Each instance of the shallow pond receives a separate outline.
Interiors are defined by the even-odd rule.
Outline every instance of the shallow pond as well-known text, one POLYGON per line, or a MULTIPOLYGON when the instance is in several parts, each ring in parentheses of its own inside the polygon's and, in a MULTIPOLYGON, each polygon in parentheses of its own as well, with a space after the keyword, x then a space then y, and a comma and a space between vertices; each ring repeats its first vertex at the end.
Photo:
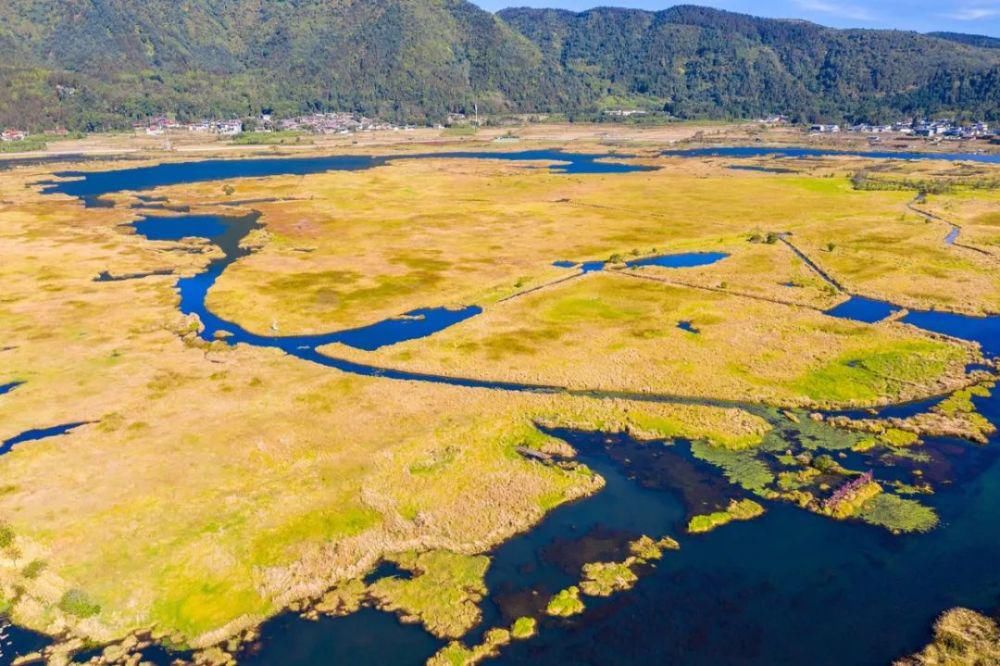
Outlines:
MULTIPOLYGON (((714 264, 730 256, 726 253, 718 252, 687 252, 656 255, 627 261, 623 264, 629 268, 639 268, 647 266, 656 266, 675 269, 698 267, 714 264)), ((566 260, 553 262, 553 266, 561 268, 575 268, 585 273, 604 271, 612 263, 604 261, 590 261, 578 263, 566 260)))
POLYGON ((0 443, 0 455, 7 453, 16 445, 31 441, 35 441, 65 434, 86 424, 83 422, 76 422, 44 428, 27 430, 15 436, 0 443))
POLYGON ((852 296, 849 300, 832 308, 824 313, 830 316, 849 319, 866 323, 875 323, 883 320, 902 309, 884 302, 857 296, 852 296))

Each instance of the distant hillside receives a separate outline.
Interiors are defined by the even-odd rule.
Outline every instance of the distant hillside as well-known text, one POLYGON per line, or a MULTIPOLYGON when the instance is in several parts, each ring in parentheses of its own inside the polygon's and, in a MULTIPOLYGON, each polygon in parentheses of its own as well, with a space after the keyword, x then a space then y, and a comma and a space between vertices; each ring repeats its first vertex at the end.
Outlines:
POLYGON ((787 111, 804 120, 881 119, 902 113, 968 107, 995 119, 1000 113, 993 84, 1000 51, 960 40, 892 31, 837 31, 804 22, 769 20, 690 6, 655 12, 603 8, 577 14, 552 10, 506 10, 494 16, 463 0, 18 0, 0 4, 0 124, 39 129, 61 124, 73 129, 116 128, 157 113, 175 113, 182 117, 254 115, 265 109, 284 115, 316 110, 355 110, 389 119, 436 122, 449 111, 469 110, 474 102, 485 112, 565 112, 584 116, 609 108, 640 106, 684 117, 746 117, 787 111))
POLYGON ((1000 39, 982 35, 975 35, 959 33, 945 32, 933 32, 928 35, 946 40, 977 47, 985 48, 1000 49, 1000 39))

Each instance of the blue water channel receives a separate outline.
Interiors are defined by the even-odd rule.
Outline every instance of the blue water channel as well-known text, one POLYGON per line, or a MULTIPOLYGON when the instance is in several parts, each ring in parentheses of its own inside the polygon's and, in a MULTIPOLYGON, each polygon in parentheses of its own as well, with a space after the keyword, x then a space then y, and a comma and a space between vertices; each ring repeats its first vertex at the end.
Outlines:
POLYGON ((1000 163, 1000 154, 962 153, 945 153, 890 151, 844 151, 799 147, 731 147, 712 147, 662 151, 663 156, 700 158, 706 157, 745 158, 780 157, 791 158, 858 157, 858 158, 914 161, 919 160, 938 160, 958 162, 975 162, 995 164, 1000 163))
MULTIPOLYGON (((390 156, 331 156, 288 158, 221 159, 189 162, 175 162, 111 171, 81 172, 63 172, 56 174, 59 178, 67 179, 45 184, 44 192, 57 193, 80 198, 94 206, 102 195, 125 191, 140 191, 165 186, 239 178, 257 178, 286 175, 304 175, 335 171, 351 171, 364 170, 384 165, 392 160, 413 159, 484 159, 508 161, 552 163, 548 167, 552 172, 568 174, 617 174, 653 170, 653 167, 611 161, 616 156, 608 155, 572 153, 552 150, 534 150, 514 152, 452 152, 421 155, 413 154, 390 156)), ((617 156, 625 159, 628 155, 617 156)))
POLYGON ((68 433, 86 424, 86 422, 77 422, 36 429, 30 429, 19 434, 0 443, 0 455, 7 453, 15 446, 22 443, 55 437, 68 433))
MULTIPOLYGON (((641 534, 678 536, 682 549, 644 571, 635 589, 604 599, 587 598, 588 611, 573 619, 542 619, 538 637, 508 646, 496 661, 513 664, 607 663, 883 665, 918 648, 927 640, 934 617, 951 607, 962 605, 990 613, 1000 606, 1000 467, 995 437, 988 447, 976 446, 948 438, 928 438, 937 494, 922 499, 941 515, 941 525, 929 535, 893 536, 878 527, 832 521, 784 504, 767 504, 767 515, 753 522, 733 524, 704 536, 684 537, 682 526, 690 515, 744 495, 716 471, 693 457, 685 441, 640 443, 623 435, 553 430, 579 451, 579 459, 608 481, 606 487, 594 496, 554 510, 534 529, 496 548, 487 580, 491 596, 482 603, 484 623, 470 634, 470 642, 490 626, 509 624, 516 616, 535 615, 551 593, 579 580, 579 567, 587 561, 618 559, 627 541, 641 534)), ((150 239, 175 240, 183 228, 187 235, 207 236, 224 251, 201 274, 178 280, 182 312, 199 314, 209 340, 226 331, 229 341, 283 349, 298 357, 351 372, 524 391, 522 386, 385 371, 323 357, 315 349, 331 341, 361 345, 366 337, 373 349, 394 339, 412 339, 476 313, 425 310, 352 332, 296 337, 258 336, 212 314, 205 307, 205 295, 226 266, 248 252, 238 242, 257 225, 257 216, 215 219, 193 229, 183 223, 172 231, 166 227, 183 218, 146 218, 135 227, 150 239)), ((288 612, 263 624, 260 641, 240 654, 240 663, 310 665, 331 663, 421 664, 444 643, 414 625, 400 624, 393 615, 367 608, 345 618, 304 620, 288 612)), ((54 189, 81 197, 172 182, 275 174, 291 168, 274 160, 222 161, 224 174, 203 165, 192 171, 175 165, 90 175, 54 189)), ((943 313, 911 313, 903 320, 926 329, 981 343, 988 353, 1000 353, 1000 318, 975 318, 943 313)), ((323 168, 312 159, 300 161, 317 170, 366 167, 379 158, 314 158, 326 160, 323 168)), ((835 316, 875 318, 880 312, 871 303, 856 303, 835 316)), ((1000 398, 975 399, 983 416, 1000 423, 1000 398)), ((569 164, 605 168, 594 157, 557 154, 569 164)))

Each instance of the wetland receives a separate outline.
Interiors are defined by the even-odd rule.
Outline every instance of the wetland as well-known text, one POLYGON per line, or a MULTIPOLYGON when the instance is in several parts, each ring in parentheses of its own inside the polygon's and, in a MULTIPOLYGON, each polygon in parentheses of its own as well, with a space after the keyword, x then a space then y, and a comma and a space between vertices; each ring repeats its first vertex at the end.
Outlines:
MULTIPOLYGON (((913 193, 854 191, 849 173, 871 160, 900 159, 903 170, 922 169, 923 156, 782 151, 778 159, 819 158, 809 169, 732 170, 714 158, 776 158, 772 152, 729 150, 639 157, 545 150, 221 160, 53 172, 43 163, 5 175, 4 237, 11 252, 1 316, 10 334, 0 386, 4 431, 0 588, 11 631, 7 654, 113 662, 137 653, 158 664, 177 658, 255 664, 536 662, 658 660, 682 663, 889 663, 927 644, 936 616, 956 606, 994 614, 1000 602, 998 521, 995 367, 1000 331, 997 249, 988 242, 972 253, 945 241, 935 221, 906 214, 913 193)), ((931 197, 980 239, 992 222, 961 193, 931 197)))

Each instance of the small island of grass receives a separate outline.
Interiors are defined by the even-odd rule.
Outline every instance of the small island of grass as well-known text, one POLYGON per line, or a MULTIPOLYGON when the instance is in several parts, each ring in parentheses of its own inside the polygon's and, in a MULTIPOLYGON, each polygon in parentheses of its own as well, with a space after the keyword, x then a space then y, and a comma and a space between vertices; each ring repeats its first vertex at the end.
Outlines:
POLYGON ((568 617, 581 613, 586 608, 580 598, 580 588, 576 586, 572 586, 557 593, 549 602, 546 608, 546 614, 558 617, 568 617))
POLYGON ((758 503, 749 499, 732 500, 725 511, 721 511, 695 516, 690 520, 687 528, 690 533, 705 533, 713 530, 732 521, 746 521, 751 520, 763 514, 766 510, 758 503))

